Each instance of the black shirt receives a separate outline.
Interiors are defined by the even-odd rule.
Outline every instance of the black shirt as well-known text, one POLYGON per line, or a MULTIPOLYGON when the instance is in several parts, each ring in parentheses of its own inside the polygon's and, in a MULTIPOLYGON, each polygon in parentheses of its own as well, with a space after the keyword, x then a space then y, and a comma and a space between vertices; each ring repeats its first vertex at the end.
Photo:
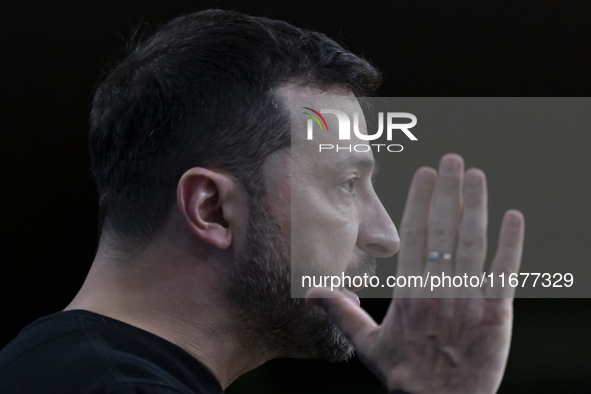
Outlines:
POLYGON ((210 372, 199 362, 181 348, 155 335, 130 325, 89 311, 74 310, 53 314, 37 320, 22 330, 16 338, 0 351, 0 393, 111 393, 115 394, 148 393, 168 394, 177 393, 195 393, 200 394, 223 393, 221 386, 210 372))

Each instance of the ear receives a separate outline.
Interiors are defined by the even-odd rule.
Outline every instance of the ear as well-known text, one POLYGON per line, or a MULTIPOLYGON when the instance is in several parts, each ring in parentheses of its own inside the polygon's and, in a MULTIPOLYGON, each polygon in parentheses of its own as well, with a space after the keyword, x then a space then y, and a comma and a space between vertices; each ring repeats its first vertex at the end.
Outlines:
POLYGON ((193 233, 201 240, 219 249, 226 249, 232 244, 233 238, 232 228, 234 223, 233 216, 242 210, 235 206, 238 202, 235 197, 239 184, 227 175, 199 167, 187 170, 178 182, 177 193, 177 205, 181 215, 193 233))

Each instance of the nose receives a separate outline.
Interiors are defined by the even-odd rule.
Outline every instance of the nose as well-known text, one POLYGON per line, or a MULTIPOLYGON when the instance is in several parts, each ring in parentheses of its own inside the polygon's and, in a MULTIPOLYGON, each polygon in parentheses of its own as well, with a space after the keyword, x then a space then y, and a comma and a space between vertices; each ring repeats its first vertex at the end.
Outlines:
POLYGON ((392 256, 400 249, 400 240, 397 230, 395 226, 383 205, 374 191, 371 203, 366 206, 361 219, 358 236, 358 246, 367 253, 377 258, 383 258, 392 256))

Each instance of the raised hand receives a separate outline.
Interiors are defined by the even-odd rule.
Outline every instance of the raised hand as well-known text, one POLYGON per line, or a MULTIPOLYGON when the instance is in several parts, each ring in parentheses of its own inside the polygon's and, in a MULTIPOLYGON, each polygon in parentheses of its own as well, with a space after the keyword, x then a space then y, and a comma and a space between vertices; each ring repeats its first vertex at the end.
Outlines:
MULTIPOLYGON (((457 288, 439 287, 432 290, 428 287, 397 289, 384 320, 379 325, 351 299, 336 297, 330 290, 314 288, 306 293, 309 301, 323 307, 343 333, 352 341, 361 360, 379 377, 389 390, 401 390, 412 393, 495 393, 500 384, 508 356, 511 335, 514 291, 512 287, 500 287, 499 283, 486 283, 482 286, 457 288)), ((462 157, 450 153, 442 158, 438 173, 432 168, 423 167, 416 172, 412 182, 400 230, 401 242, 397 276, 474 275, 481 277, 486 255, 487 203, 486 179, 482 171, 473 168, 464 173, 462 157)), ((520 212, 511 209, 504 215, 497 251, 490 269, 494 276, 517 272, 520 264, 524 230, 524 219, 520 212)))

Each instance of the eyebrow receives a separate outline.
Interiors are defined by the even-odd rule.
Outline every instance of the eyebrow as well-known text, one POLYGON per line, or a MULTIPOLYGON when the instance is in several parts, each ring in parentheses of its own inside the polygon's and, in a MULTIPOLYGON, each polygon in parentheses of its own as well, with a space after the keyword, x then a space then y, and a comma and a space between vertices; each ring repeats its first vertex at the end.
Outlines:
POLYGON ((345 159, 343 163, 343 167, 355 167, 365 171, 370 172, 371 170, 371 177, 373 178, 377 176, 379 168, 378 169, 378 164, 375 160, 364 157, 362 158, 357 155, 345 159))

